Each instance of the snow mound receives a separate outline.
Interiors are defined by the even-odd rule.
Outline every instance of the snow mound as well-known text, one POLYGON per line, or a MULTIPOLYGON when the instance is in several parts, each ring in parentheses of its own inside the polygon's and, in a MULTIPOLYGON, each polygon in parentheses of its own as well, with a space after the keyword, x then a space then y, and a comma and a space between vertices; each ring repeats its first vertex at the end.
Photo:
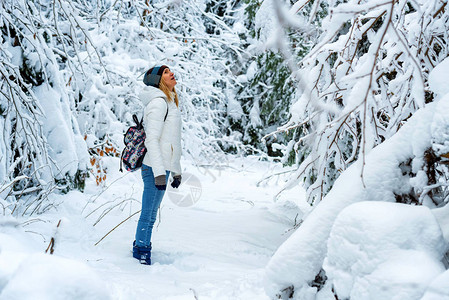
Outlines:
POLYGON ((61 299, 72 300, 84 299, 83 300, 111 299, 105 284, 89 267, 82 263, 72 260, 40 253, 31 255, 24 259, 17 269, 12 275, 2 290, 0 290, 0 300, 33 300, 38 299, 57 300, 61 299))
POLYGON ((439 274, 444 271, 444 267, 437 261, 423 252, 406 250, 401 250, 394 253, 391 258, 383 263, 372 273, 357 279, 354 284, 351 294, 351 299, 357 300, 368 299, 400 300, 405 299, 409 300, 420 299, 428 284, 439 274))
POLYGON ((421 300, 434 300, 449 299, 449 284, 448 286, 449 278, 449 270, 448 270, 443 273, 434 279, 430 285, 428 287, 424 295, 421 300))
POLYGON ((437 97, 441 97, 449 93, 449 86, 447 83, 447 79, 449 76, 449 58, 446 58, 440 63, 435 67, 429 75, 429 85, 432 91, 434 91, 437 95, 437 97))
POLYGON ((360 202, 347 207, 339 214, 333 225, 328 242, 328 253, 323 265, 329 280, 333 283, 334 289, 339 298, 362 299, 419 299, 423 294, 428 284, 437 276, 445 270, 441 260, 446 250, 446 246, 439 225, 428 207, 381 202, 360 202))
POLYGON ((432 134, 432 147, 434 151, 435 151, 437 155, 441 155, 449 153, 449 119, 447 113, 449 110, 449 95, 445 95, 439 103, 439 107, 435 114, 434 118, 433 118, 431 126, 432 134))

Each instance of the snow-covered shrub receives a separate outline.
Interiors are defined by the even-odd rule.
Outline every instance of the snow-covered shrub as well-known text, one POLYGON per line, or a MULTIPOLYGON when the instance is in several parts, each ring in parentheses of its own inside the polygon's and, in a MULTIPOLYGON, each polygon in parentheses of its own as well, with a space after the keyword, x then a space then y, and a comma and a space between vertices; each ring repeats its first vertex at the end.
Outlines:
MULTIPOLYGON (((338 176, 360 157, 363 161, 372 148, 394 135, 415 111, 434 99, 434 95, 428 88, 427 78, 430 71, 448 55, 447 40, 448 28, 446 4, 440 1, 386 1, 382 0, 368 1, 334 1, 320 0, 313 4, 327 3, 329 13, 322 23, 323 32, 317 45, 300 61, 295 59, 293 47, 279 39, 279 46, 288 61, 295 61, 290 64, 294 78, 298 79, 298 100, 290 107, 291 119, 274 133, 285 132, 299 128, 304 128, 304 135, 296 136, 291 151, 300 151, 304 147, 309 149, 306 159, 298 161, 298 169, 291 176, 289 186, 295 182, 305 183, 310 203, 317 203, 329 192, 338 176)), ((284 26, 304 32, 310 30, 308 26, 299 24, 302 19, 293 17, 307 1, 297 1, 288 12, 278 4, 276 12, 284 26)))
MULTIPOLYGON (((427 191, 440 186, 447 186, 447 181, 441 180, 430 186, 425 171, 426 166, 425 157, 428 149, 433 149, 434 141, 439 141, 449 133, 449 126, 446 125, 449 119, 449 94, 441 95, 440 85, 432 79, 449 76, 449 57, 441 63, 442 68, 435 68, 431 74, 431 86, 436 94, 436 100, 415 112, 393 136, 371 150, 364 159, 360 158, 341 174, 328 194, 312 211, 297 230, 275 253, 266 268, 266 291, 270 296, 274 296, 287 288, 291 287, 296 295, 303 293, 317 293, 311 286, 317 274, 326 267, 323 263, 328 254, 328 248, 334 245, 328 239, 338 215, 349 205, 363 201, 373 201, 396 202, 399 195, 409 195, 415 190, 420 203, 432 208, 439 204, 434 202, 427 191), (410 168, 403 168, 406 164, 410 168)), ((440 239, 434 234, 435 222, 426 224, 432 232, 424 235, 433 240, 432 251, 423 251, 435 259, 441 256, 442 248, 449 240, 449 205, 442 208, 434 208, 432 212, 442 233, 440 239)), ((410 217, 409 226, 397 227, 406 236, 408 231, 421 222, 419 218, 410 217)), ((379 218, 380 226, 393 226, 391 219, 380 214, 379 218)), ((369 247, 363 243, 375 243, 365 240, 360 236, 354 235, 354 243, 360 243, 361 247, 369 247)), ((335 280, 344 280, 347 275, 334 272, 332 275, 335 280)), ((379 273, 370 278, 374 280, 383 274, 384 270, 379 268, 379 273)), ((385 245, 386 254, 393 255, 390 247, 385 245)), ((351 269, 351 276, 358 277, 356 269, 351 269)), ((387 287, 380 280, 376 288, 387 287)), ((423 276, 420 280, 428 282, 431 278, 423 276)), ((366 239, 374 232, 366 230, 366 239)), ((439 269, 438 265, 433 264, 432 272, 439 269)), ((365 225, 361 221, 352 227, 365 225)), ((331 253, 336 253, 338 249, 334 247, 331 253)), ((346 230, 358 230, 349 226, 346 230)), ((417 244, 411 243, 411 250, 417 244)), ((338 258, 334 257, 333 262, 337 263, 338 258)), ((420 292, 425 291, 420 287, 420 292)), ((412 277, 407 279, 413 281, 412 277)))

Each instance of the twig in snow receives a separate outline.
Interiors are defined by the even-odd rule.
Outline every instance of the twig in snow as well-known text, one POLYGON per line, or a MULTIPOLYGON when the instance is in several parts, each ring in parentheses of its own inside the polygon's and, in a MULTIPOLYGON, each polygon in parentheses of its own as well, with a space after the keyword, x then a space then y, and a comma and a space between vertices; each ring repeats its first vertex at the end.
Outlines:
POLYGON ((297 218, 299 214, 297 213, 294 220, 294 224, 292 228, 290 228, 284 232, 284 234, 289 232, 293 230, 295 230, 301 226, 304 220, 305 219, 301 219, 298 221, 297 222, 297 218))
POLYGON ((192 288, 188 289, 191 290, 193 293, 195 300, 198 300, 199 299, 196 291, 192 288))
POLYGON ((53 254, 54 252, 55 238, 57 231, 57 230, 59 227, 61 223, 61 219, 60 219, 56 227, 56 228, 53 238, 52 236, 49 244, 45 252, 45 254, 46 252, 47 254, 50 249, 50 254, 53 254))
POLYGON ((93 225, 94 226, 95 226, 110 212, 115 208, 127 202, 138 201, 133 198, 127 198, 117 204, 114 205, 104 210, 93 225))
POLYGON ((138 211, 129 216, 118 224, 113 228, 105 235, 98 241, 93 245, 96 246, 105 238, 113 231, 117 228, 122 224, 128 220, 135 215, 141 212, 141 210, 138 211))
POLYGON ((29 230, 27 230, 23 232, 30 233, 31 233, 39 235, 43 238, 43 242, 46 242, 46 239, 44 235, 38 232, 33 231, 29 230))
POLYGON ((31 219, 24 222, 20 224, 16 225, 16 227, 20 225, 20 226, 24 227, 36 222, 44 222, 44 223, 47 221, 37 218, 33 219, 31 219))
POLYGON ((82 214, 83 213, 87 206, 91 203, 95 202, 102 194, 103 193, 111 187, 114 183, 128 175, 132 173, 129 172, 127 173, 113 181, 111 184, 106 187, 94 198, 94 196, 91 197, 86 204, 82 210, 82 214))
POLYGON ((424 200, 424 197, 433 189, 446 186, 449 186, 449 184, 447 183, 438 183, 424 187, 422 192, 420 196, 419 197, 419 204, 423 205, 422 204, 424 200))

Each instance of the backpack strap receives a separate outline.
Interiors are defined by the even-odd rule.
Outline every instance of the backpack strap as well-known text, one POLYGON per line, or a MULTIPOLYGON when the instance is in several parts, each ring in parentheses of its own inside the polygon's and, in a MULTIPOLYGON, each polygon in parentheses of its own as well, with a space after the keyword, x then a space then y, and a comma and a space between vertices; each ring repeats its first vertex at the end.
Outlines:
POLYGON ((123 172, 122 164, 123 160, 124 152, 123 150, 121 155, 120 162, 120 166, 119 171, 122 172, 123 172))
POLYGON ((134 121, 136 124, 138 130, 139 128, 139 130, 143 128, 143 116, 140 122, 139 121, 136 115, 134 113, 132 117, 134 121))
POLYGON ((165 101, 167 105, 167 109, 164 119, 164 123, 166 119, 168 114, 169 108, 168 103, 169 102, 165 101))

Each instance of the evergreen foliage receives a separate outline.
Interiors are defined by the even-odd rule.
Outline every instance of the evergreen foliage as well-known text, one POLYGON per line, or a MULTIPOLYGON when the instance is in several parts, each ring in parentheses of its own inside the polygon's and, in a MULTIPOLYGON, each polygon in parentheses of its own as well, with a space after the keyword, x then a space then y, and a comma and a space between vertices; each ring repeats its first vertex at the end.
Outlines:
MULTIPOLYGON (((294 132, 271 135, 269 134, 288 121, 290 117, 289 108, 295 101, 297 96, 294 75, 285 58, 276 48, 266 48, 264 44, 277 33, 264 32, 268 29, 258 24, 256 18, 261 14, 262 23, 267 18, 273 18, 275 11, 270 11, 265 7, 261 8, 264 1, 252 0, 247 0, 245 11, 246 19, 245 23, 248 29, 247 45, 251 45, 252 56, 246 62, 246 71, 240 86, 237 90, 236 99, 240 102, 243 112, 243 117, 235 121, 231 118, 230 123, 233 130, 242 132, 244 142, 262 150, 270 156, 279 158, 283 156, 282 160, 283 164, 289 166, 301 160, 308 149, 294 149, 282 146, 293 136, 302 136, 303 131, 300 127, 294 132)), ((293 30, 287 30, 287 42, 292 48, 295 59, 300 60, 307 54, 315 42, 316 36, 312 37, 293 30)), ((315 22, 318 27, 326 12, 326 5, 320 5, 315 22)), ((305 18, 309 15, 315 2, 311 1, 306 6, 303 13, 305 18)), ((268 5, 270 1, 266 1, 264 5, 268 5)))

